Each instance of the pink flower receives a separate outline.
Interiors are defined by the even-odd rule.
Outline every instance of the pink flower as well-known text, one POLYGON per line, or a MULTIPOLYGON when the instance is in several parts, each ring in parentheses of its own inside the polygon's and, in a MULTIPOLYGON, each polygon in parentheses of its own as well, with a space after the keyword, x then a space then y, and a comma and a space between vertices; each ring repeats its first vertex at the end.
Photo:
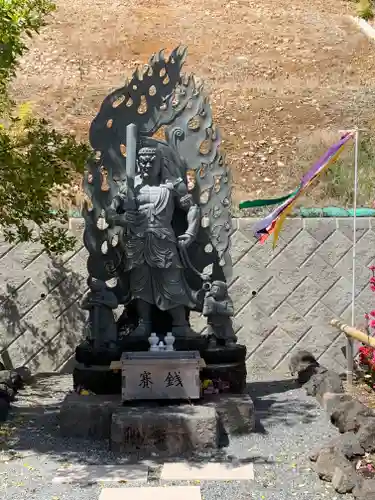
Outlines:
POLYGON ((375 328, 375 320, 371 320, 369 325, 371 328, 375 328))
POLYGON ((366 320, 369 320, 369 318, 371 314, 370 312, 370 315, 367 313, 366 312, 364 316, 366 320))
POLYGON ((371 310, 373 311, 370 311, 369 315, 370 313, 370 316, 375 317, 375 310, 371 310))
POLYGON ((370 285, 371 290, 375 292, 375 285, 370 285))
POLYGON ((374 273, 375 269, 375 265, 371 265, 370 267, 369 265, 369 270, 373 271, 374 273))

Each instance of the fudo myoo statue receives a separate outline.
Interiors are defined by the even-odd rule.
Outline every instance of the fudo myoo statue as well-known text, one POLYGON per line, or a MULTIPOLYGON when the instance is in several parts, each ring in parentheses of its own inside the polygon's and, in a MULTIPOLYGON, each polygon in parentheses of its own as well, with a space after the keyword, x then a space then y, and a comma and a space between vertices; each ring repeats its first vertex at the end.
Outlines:
POLYGON ((132 317, 129 337, 148 337, 152 330, 161 335, 171 329, 176 337, 184 338, 194 336, 189 324, 189 313, 193 310, 202 312, 204 294, 209 282, 216 280, 225 282, 231 271, 229 245, 231 228, 229 172, 219 148, 220 138, 213 124, 209 101, 193 77, 181 75, 181 68, 185 58, 186 49, 178 48, 166 60, 162 52, 151 58, 148 65, 134 73, 132 79, 105 99, 90 129, 90 141, 96 156, 87 166, 84 186, 91 203, 86 205, 83 212, 85 220, 84 243, 89 253, 88 264, 89 276, 105 282, 116 279, 118 284, 110 289, 125 308, 124 318, 132 317))
POLYGON ((157 147, 153 147, 141 147, 138 152, 138 172, 134 188, 135 206, 129 207, 122 193, 116 196, 106 212, 106 220, 110 227, 116 225, 124 228, 122 243, 124 251, 124 270, 129 273, 129 289, 132 299, 136 301, 136 307, 139 318, 139 324, 133 335, 149 335, 153 331, 152 318, 152 305, 163 311, 169 311, 172 323, 172 332, 176 335, 185 335, 189 328, 185 309, 197 306, 193 299, 193 294, 186 281, 179 252, 184 252, 196 239, 200 224, 200 208, 187 189, 183 178, 173 178, 165 168, 165 163, 168 158, 163 157, 157 147), (180 236, 176 235, 172 225, 176 206, 186 213, 187 228, 180 236))

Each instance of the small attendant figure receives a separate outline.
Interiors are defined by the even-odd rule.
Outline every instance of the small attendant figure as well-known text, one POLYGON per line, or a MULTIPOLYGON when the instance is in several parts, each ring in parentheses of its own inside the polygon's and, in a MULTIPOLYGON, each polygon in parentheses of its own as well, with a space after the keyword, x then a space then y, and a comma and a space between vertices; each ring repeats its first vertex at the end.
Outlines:
POLYGON ((81 305, 82 308, 89 311, 89 339, 92 341, 95 348, 112 347, 116 347, 117 337, 117 327, 113 311, 118 307, 118 301, 116 295, 107 286, 105 282, 89 276, 87 283, 90 289, 83 298, 81 305))
POLYGON ((233 303, 228 294, 228 288, 226 283, 222 281, 214 281, 211 286, 210 290, 206 293, 203 306, 203 315, 207 317, 209 344, 210 348, 220 345, 229 346, 234 345, 237 341, 233 328, 231 317, 234 315, 233 303))

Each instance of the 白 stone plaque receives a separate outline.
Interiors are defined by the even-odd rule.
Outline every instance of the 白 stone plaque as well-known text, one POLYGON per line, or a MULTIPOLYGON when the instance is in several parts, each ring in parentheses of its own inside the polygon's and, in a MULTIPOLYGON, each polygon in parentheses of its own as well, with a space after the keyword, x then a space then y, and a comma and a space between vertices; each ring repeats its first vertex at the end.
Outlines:
POLYGON ((199 375, 200 369, 204 364, 198 351, 169 351, 151 352, 145 352, 139 352, 123 353, 121 358, 122 374, 122 401, 143 400, 180 399, 184 400, 189 399, 200 399, 200 379, 199 375))

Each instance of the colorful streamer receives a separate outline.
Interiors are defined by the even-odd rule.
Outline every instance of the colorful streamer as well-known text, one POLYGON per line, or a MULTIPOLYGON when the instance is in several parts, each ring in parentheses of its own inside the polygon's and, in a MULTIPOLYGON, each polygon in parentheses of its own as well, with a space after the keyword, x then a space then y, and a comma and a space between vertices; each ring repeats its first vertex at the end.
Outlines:
POLYGON ((273 205, 275 205, 283 202, 289 199, 297 194, 298 190, 298 189, 293 192, 281 197, 272 199, 268 199, 250 200, 242 202, 240 202, 239 207, 241 209, 251 208, 258 207, 273 205))
MULTIPOLYGON (((256 238, 262 243, 273 233, 274 235, 273 247, 275 247, 284 222, 286 218, 292 211, 298 199, 308 188, 319 175, 335 162, 349 140, 354 137, 353 132, 348 132, 320 158, 306 174, 302 177, 300 185, 298 189, 292 193, 283 197, 275 199, 282 204, 270 214, 254 225, 253 230, 256 238)), ((251 202, 242 202, 239 207, 249 207, 271 205, 274 200, 255 200, 251 202), (272 203, 265 203, 261 204, 263 202, 270 202, 272 203)))

